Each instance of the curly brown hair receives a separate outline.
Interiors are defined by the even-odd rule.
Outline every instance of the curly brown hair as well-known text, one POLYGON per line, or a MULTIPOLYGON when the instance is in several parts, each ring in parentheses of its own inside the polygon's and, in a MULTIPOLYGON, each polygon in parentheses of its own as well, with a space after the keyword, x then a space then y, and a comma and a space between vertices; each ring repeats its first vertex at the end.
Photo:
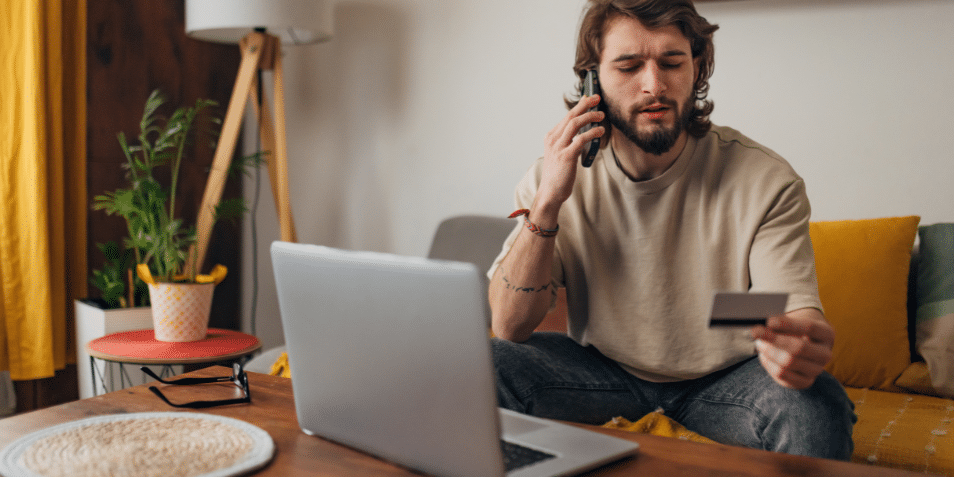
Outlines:
MULTIPOLYGON (((705 135, 711 127, 709 116, 714 108, 714 103, 708 99, 709 83, 714 67, 714 54, 713 33, 720 27, 710 23, 698 14, 691 0, 590 0, 582 17, 577 45, 576 58, 573 68, 581 83, 588 69, 597 69, 600 62, 605 31, 610 20, 619 16, 627 16, 638 20, 648 28, 652 29, 675 25, 689 41, 693 59, 699 59, 699 68, 694 84, 694 107, 687 131, 696 138, 705 135)), ((575 106, 581 97, 577 94, 564 99, 569 109, 575 106)), ((610 132, 608 120, 604 120, 603 126, 610 132)), ((604 146, 609 135, 604 135, 604 146)))

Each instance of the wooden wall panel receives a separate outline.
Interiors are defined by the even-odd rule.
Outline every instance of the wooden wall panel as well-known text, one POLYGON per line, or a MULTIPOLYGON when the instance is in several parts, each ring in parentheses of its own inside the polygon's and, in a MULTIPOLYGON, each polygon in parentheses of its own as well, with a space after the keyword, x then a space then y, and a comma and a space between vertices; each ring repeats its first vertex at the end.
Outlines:
MULTIPOLYGON (((115 136, 121 130, 129 137, 137 136, 144 102, 152 90, 160 89, 169 99, 167 112, 180 105, 192 105, 199 97, 218 101, 217 116, 224 116, 240 60, 238 46, 214 44, 188 38, 184 31, 184 0, 97 0, 88 4, 88 187, 90 204, 93 196, 125 185, 122 164, 126 162, 115 136)), ((205 271, 217 262, 229 267, 229 278, 216 288, 211 326, 238 330, 240 323, 240 226, 222 223, 215 230, 205 271)), ((180 177, 176 215, 194 225, 214 151, 203 141, 197 141, 189 155, 192 160, 184 164, 180 177)), ((108 216, 100 211, 91 211, 88 218, 90 268, 99 268, 103 259, 95 244, 125 237, 125 224, 121 218, 108 216)), ((226 198, 241 195, 240 182, 237 178, 230 181, 225 193, 226 198)), ((95 296, 96 290, 90 287, 90 294, 95 296)))
MULTIPOLYGON (((123 164, 125 160, 116 138, 121 130, 129 137, 137 137, 144 103, 151 91, 158 88, 168 97, 170 111, 179 105, 193 104, 197 98, 214 99, 220 103, 218 116, 224 116, 240 60, 238 46, 213 44, 188 38, 184 31, 184 0, 92 0, 87 3, 87 116, 87 203, 91 205, 93 196, 125 186, 123 164)), ((221 263, 229 267, 229 277, 215 289, 211 327, 240 329, 240 224, 223 224, 214 230, 207 264, 221 263)), ((16 382, 19 413, 77 399, 76 380, 90 378, 76 375, 76 366, 72 364, 49 379, 16 382)), ((180 177, 180 193, 177 200, 178 215, 194 224, 214 150, 200 142, 190 152, 191 161, 183 167, 180 177)), ((88 215, 88 257, 91 270, 102 266, 103 258, 95 244, 112 240, 117 242, 126 235, 124 220, 108 216, 104 212, 91 210, 88 215)), ((240 180, 235 178, 227 183, 224 198, 241 196, 240 180)), ((90 297, 98 296, 98 290, 87 284, 90 297)))

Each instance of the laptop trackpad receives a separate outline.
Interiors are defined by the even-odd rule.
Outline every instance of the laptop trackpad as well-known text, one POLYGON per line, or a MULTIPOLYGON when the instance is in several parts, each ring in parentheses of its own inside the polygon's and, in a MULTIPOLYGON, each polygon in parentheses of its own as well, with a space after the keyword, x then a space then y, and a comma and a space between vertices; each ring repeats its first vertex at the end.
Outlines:
POLYGON ((525 419, 519 416, 506 413, 500 413, 501 420, 502 434, 504 436, 517 436, 539 430, 548 426, 528 419, 525 419))

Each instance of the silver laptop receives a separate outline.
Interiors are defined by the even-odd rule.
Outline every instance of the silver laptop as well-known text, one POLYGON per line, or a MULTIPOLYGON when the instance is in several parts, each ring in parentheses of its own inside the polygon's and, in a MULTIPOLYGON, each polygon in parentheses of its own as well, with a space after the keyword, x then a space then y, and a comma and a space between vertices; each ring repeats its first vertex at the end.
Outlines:
POLYGON ((305 433, 320 436, 425 473, 442 476, 550 476, 574 474, 635 454, 638 444, 568 425, 498 409, 486 311, 486 299, 477 267, 468 263, 440 261, 367 252, 351 252, 313 245, 273 242, 271 250, 299 425, 305 433), (539 460, 525 466, 504 455, 505 448, 539 460))

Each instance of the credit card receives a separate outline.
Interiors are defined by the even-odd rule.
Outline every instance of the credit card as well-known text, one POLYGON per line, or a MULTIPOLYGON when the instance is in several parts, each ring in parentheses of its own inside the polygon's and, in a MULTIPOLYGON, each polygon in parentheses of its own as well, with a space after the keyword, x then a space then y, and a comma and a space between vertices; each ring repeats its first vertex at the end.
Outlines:
POLYGON ((717 327, 734 326, 747 327, 766 324, 768 317, 784 314, 788 298, 788 293, 759 293, 737 292, 718 292, 714 295, 710 317, 709 327, 717 327))

